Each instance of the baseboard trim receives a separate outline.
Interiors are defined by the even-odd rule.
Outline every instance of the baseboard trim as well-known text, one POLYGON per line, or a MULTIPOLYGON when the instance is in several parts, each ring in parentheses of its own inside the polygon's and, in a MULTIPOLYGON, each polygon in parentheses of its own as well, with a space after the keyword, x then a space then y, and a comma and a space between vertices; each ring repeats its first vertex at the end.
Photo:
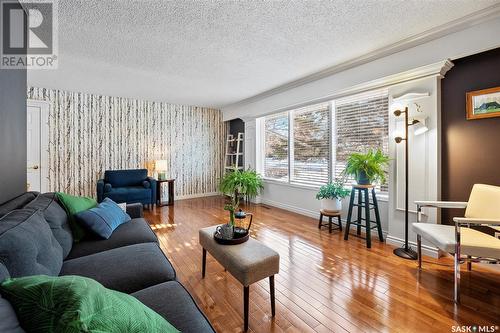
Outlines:
MULTIPOLYGON (((319 212, 314 210, 310 210, 295 206, 267 199, 262 199, 260 204, 271 206, 277 208, 283 209, 289 211, 312 218, 319 219, 319 212)), ((384 234, 384 238, 387 238, 388 233, 386 230, 382 230, 383 234, 384 234)), ((345 226, 346 224, 346 219, 342 218, 341 219, 342 225, 345 226)))
POLYGON ((194 194, 179 196, 177 196, 173 199, 178 200, 182 200, 198 198, 205 197, 213 196, 217 196, 221 194, 220 192, 207 192, 209 193, 194 194))
MULTIPOLYGON (((422 254, 425 255, 435 258, 439 258, 440 256, 439 251, 437 248, 430 246, 422 244, 422 254)), ((386 243, 397 247, 400 247, 404 245, 404 239, 390 235, 386 235, 386 243)), ((414 249, 416 250, 417 245, 416 242, 409 241, 409 245, 414 249)))

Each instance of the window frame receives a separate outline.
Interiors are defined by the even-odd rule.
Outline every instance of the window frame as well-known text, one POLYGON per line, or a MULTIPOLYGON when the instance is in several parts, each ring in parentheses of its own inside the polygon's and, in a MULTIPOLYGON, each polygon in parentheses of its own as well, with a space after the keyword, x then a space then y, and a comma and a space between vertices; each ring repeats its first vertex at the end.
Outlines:
MULTIPOLYGON (((271 183, 298 188, 313 189, 319 189, 322 185, 314 184, 308 184, 292 181, 291 173, 293 170, 292 164, 294 147, 293 142, 293 119, 292 115, 293 111, 309 106, 317 104, 328 103, 329 129, 329 147, 328 170, 328 182, 333 181, 335 176, 336 160, 337 126, 335 119, 335 110, 336 100, 346 98, 342 97, 322 102, 316 102, 291 108, 261 117, 257 119, 261 134, 258 139, 261 140, 259 157, 260 161, 256 163, 261 168, 257 170, 263 175, 263 181, 271 183), (266 155, 265 150, 266 145, 265 138, 265 118, 277 114, 286 112, 288 121, 288 175, 283 179, 265 177, 265 159, 266 155)), ((375 191, 380 195, 379 200, 384 201, 388 200, 389 189, 383 192, 378 185, 375 191)), ((347 189, 352 187, 348 184, 346 184, 347 189)), ((386 183, 388 189, 391 184, 386 183)), ((387 127, 391 126, 388 122, 387 127)), ((387 112, 390 113, 390 107, 387 112)), ((374 92, 380 89, 375 89, 374 92)), ((353 97, 359 94, 354 94, 353 97)), ((388 93, 386 98, 389 98, 388 93)))

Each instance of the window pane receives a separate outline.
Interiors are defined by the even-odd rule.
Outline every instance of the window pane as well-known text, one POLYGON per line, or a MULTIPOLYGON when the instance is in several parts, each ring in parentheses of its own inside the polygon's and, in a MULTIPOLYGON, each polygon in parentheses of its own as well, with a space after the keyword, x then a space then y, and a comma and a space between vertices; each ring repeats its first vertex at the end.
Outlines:
POLYGON ((265 117, 265 149, 264 172, 264 177, 274 179, 288 181, 288 175, 288 113, 286 112, 270 116, 265 117))
POLYGON ((292 122, 293 126, 293 145, 291 149, 293 153, 291 163, 291 182, 298 183, 313 185, 319 185, 327 183, 329 178, 330 136, 330 124, 329 103, 322 103, 291 111, 292 122))
MULTIPOLYGON (((335 155, 334 161, 335 165, 334 176, 339 178, 345 167, 348 156, 354 152, 365 152, 369 149, 375 149, 380 148, 384 154, 388 155, 388 94, 386 90, 379 90, 353 96, 335 101, 334 116, 334 122, 336 130, 335 155)), ((382 191, 387 191, 387 186, 385 183, 381 188, 382 191)))

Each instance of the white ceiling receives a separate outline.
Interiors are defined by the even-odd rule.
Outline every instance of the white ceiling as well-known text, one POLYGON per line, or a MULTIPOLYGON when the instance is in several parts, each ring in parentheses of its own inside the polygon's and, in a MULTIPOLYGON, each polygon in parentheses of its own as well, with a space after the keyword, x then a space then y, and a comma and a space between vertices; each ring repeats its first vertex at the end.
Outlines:
POLYGON ((242 100, 310 74, 355 58, 498 3, 499 0, 366 0, 298 1, 187 1, 183 0, 163 1, 59 0, 59 70, 35 70, 28 72, 29 85, 193 105, 219 107, 242 100))

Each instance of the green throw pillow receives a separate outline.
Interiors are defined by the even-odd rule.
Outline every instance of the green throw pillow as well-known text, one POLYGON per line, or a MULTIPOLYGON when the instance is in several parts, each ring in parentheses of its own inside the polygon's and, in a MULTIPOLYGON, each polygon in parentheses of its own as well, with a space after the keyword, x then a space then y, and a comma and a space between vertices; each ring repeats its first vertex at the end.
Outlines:
POLYGON ((11 303, 23 328, 29 332, 87 332, 91 333, 112 332, 125 332, 132 333, 155 332, 169 333, 180 332, 158 314, 143 304, 132 296, 105 288, 100 283, 88 278, 77 276, 71 276, 51 277, 43 275, 37 275, 19 278, 7 279, 0 286, 1 295, 11 303))
POLYGON ((92 198, 88 197, 84 197, 74 196, 60 192, 56 192, 59 201, 65 209, 68 215, 69 221, 73 236, 75 242, 79 242, 86 234, 85 229, 76 222, 74 215, 83 211, 93 208, 97 206, 97 202, 92 198))

